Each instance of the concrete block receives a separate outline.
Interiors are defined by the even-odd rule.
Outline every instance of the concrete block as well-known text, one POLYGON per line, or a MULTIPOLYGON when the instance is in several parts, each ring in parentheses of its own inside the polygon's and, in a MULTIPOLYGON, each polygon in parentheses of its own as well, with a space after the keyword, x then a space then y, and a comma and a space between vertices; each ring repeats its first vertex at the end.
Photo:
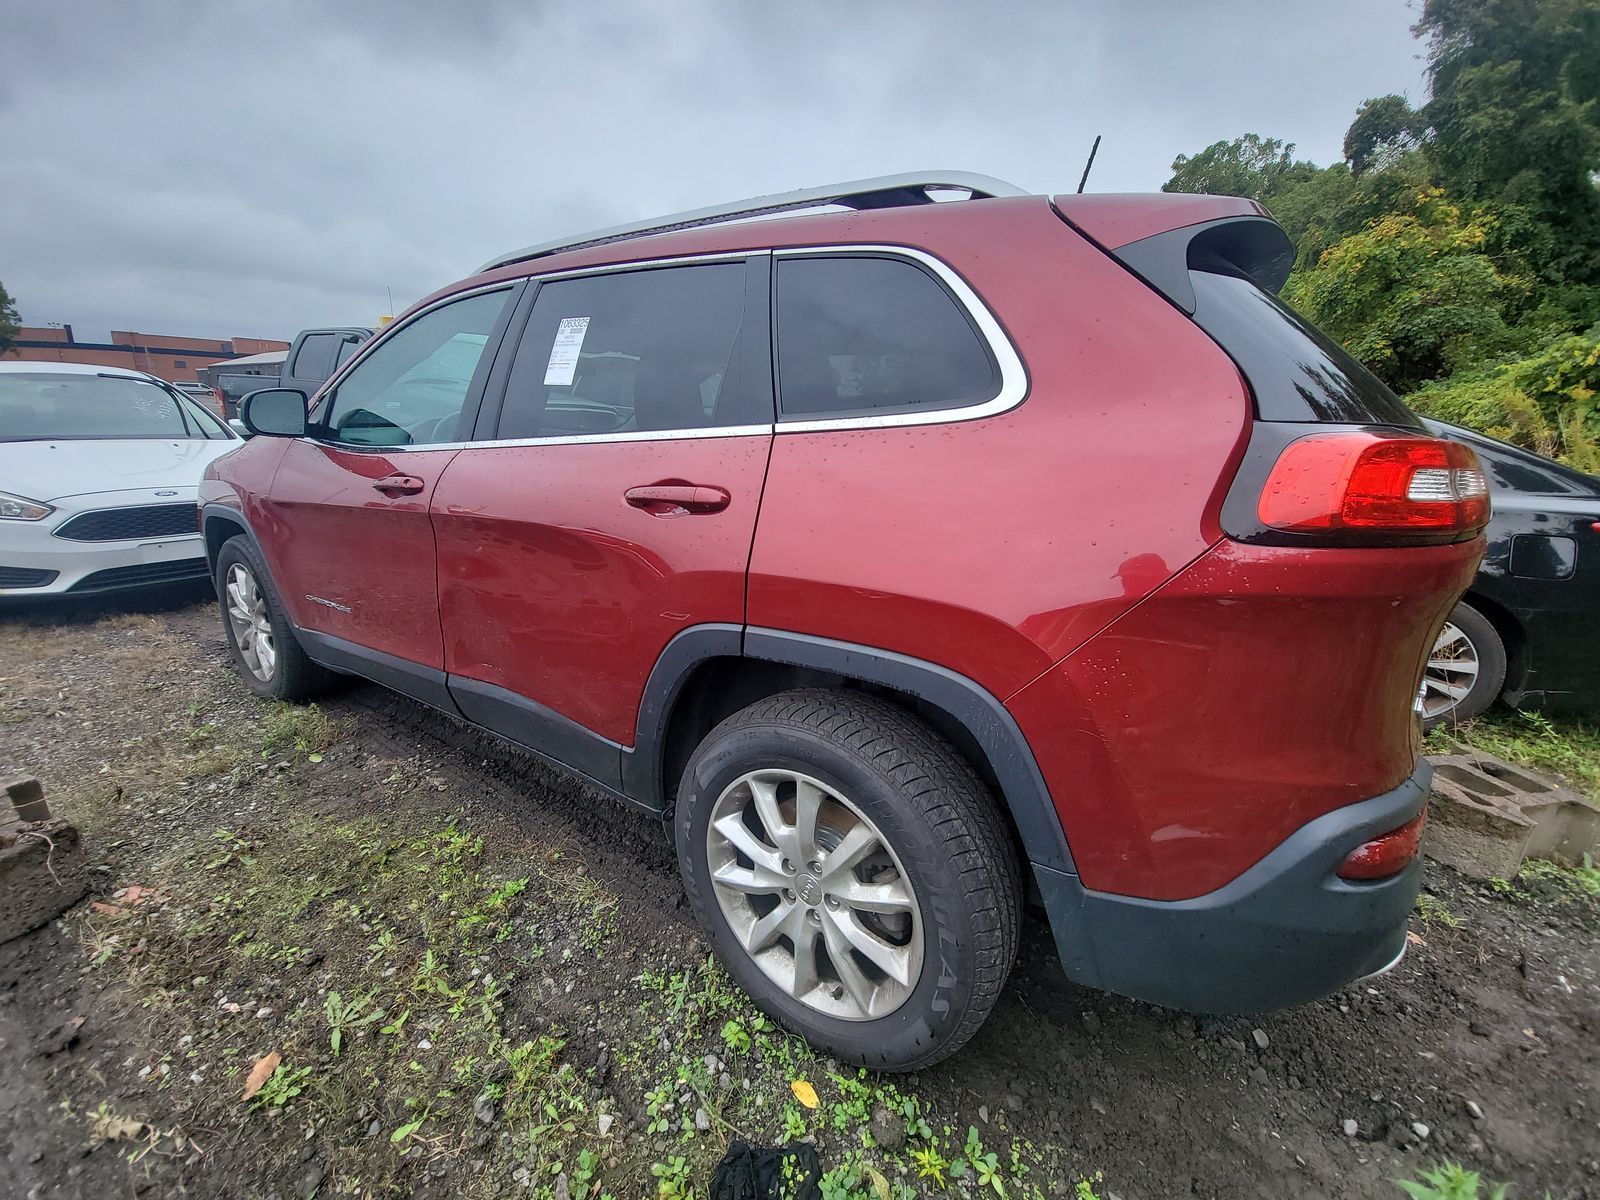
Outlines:
POLYGON ((55 820, 47 822, 11 825, 0 839, 0 943, 7 942, 51 921, 82 898, 88 887, 87 864, 77 829, 66 821, 55 820))
POLYGON ((4 789, 19 822, 26 823, 48 821, 52 815, 44 798, 42 786, 37 779, 29 777, 19 777, 5 781, 4 789))
POLYGON ((1549 858, 1571 864, 1594 852, 1600 841, 1600 807, 1539 773, 1457 745, 1453 753, 1432 757, 1435 769, 1428 820, 1423 843, 1424 852, 1474 878, 1513 878, 1527 857, 1549 858))

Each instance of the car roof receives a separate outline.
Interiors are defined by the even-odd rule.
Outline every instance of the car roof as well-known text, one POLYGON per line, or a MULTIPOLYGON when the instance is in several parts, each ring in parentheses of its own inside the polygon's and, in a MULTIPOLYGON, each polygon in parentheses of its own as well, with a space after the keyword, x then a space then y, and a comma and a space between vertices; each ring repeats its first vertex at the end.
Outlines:
POLYGON ((39 373, 92 376, 112 376, 164 383, 161 379, 147 372, 114 366, 91 364, 43 361, 0 360, 0 372, 11 373, 39 373))

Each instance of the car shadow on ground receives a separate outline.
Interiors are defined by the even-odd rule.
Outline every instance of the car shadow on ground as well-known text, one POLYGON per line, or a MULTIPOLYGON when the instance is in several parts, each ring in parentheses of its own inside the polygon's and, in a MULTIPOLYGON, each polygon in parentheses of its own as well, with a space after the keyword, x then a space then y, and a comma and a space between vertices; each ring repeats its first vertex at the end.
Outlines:
POLYGON ((41 628, 58 627, 62 628, 87 627, 106 617, 168 614, 214 600, 214 589, 208 580, 131 590, 84 595, 60 594, 35 598, 16 595, 0 598, 0 622, 41 628))

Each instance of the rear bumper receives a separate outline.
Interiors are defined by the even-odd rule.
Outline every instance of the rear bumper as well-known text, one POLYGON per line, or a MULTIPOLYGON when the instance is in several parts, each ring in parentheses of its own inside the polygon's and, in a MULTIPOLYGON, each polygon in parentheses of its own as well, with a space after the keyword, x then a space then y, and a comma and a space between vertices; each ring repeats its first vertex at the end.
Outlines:
POLYGON ((1338 879, 1337 868, 1352 849, 1413 819, 1425 806, 1433 767, 1423 759, 1413 775, 1391 792, 1335 810, 1304 825, 1237 879, 1211 893, 1188 900, 1160 901, 1090 891, 1073 875, 1036 866, 1036 875, 1066 974, 1077 982, 1162 1005, 1199 1012, 1244 1013, 1278 1009, 1322 998, 1361 978, 1389 969, 1405 951, 1408 918, 1420 887, 1421 857, 1397 875, 1367 884, 1338 879))

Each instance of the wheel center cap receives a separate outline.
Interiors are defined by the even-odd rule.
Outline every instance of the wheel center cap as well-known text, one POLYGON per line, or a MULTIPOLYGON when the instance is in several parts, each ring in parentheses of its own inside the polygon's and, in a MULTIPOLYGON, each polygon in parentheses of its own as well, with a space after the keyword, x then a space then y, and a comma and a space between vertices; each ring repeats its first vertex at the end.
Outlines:
POLYGON ((823 894, 822 886, 816 878, 808 874, 800 877, 797 887, 797 893, 802 902, 809 906, 815 907, 821 902, 823 894))

